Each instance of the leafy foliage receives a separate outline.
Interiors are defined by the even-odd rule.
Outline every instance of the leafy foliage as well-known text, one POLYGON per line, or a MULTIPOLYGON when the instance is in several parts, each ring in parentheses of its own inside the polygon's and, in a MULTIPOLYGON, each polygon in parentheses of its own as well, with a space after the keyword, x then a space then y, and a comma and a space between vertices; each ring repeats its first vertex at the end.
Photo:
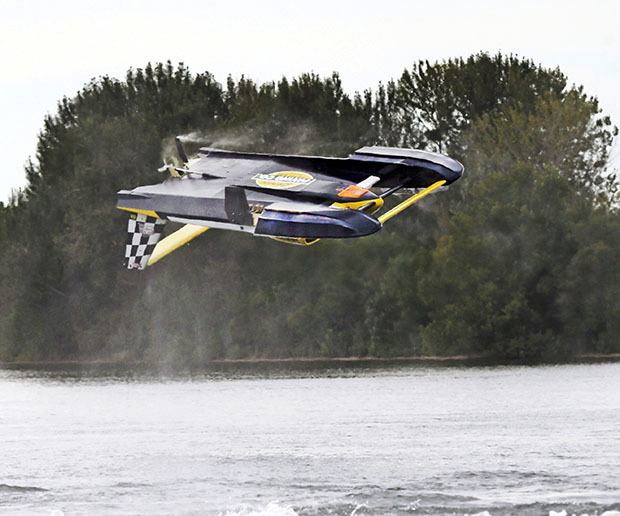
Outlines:
POLYGON ((617 130, 580 88, 569 88, 563 74, 513 56, 479 54, 463 60, 415 64, 397 80, 351 97, 344 93, 338 74, 325 78, 310 74, 258 85, 246 77, 220 85, 209 73, 193 74, 184 66, 167 63, 128 71, 124 81, 103 77, 87 84, 74 98, 62 98, 55 115, 46 117, 35 160, 26 167, 28 186, 0 208, 0 360, 129 359, 191 363, 214 358, 450 354, 473 354, 505 359, 531 360, 564 357, 578 353, 619 351, 620 278, 612 266, 620 248, 617 181, 608 164, 608 152, 617 130), (121 268, 126 218, 114 208, 116 190, 161 180, 156 171, 162 158, 171 159, 171 138, 186 133, 191 151, 199 143, 237 149, 341 155, 367 144, 405 145, 449 152, 465 162, 467 173, 451 190, 416 206, 377 235, 354 241, 328 242, 306 249, 233 233, 212 231, 141 275, 121 268))

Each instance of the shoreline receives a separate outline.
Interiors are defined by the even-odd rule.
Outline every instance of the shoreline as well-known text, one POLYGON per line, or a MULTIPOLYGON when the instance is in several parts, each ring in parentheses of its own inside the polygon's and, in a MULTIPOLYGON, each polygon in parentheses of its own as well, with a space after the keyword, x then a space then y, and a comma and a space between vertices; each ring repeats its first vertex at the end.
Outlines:
POLYGON ((608 354, 582 354, 557 361, 528 361, 511 359, 501 360, 480 356, 472 355, 401 357, 313 357, 216 359, 194 364, 172 364, 167 360, 157 361, 107 359, 100 359, 82 360, 76 359, 36 361, 0 361, 0 368, 23 367, 27 368, 66 367, 130 367, 147 368, 164 366, 181 369, 195 369, 208 368, 213 366, 292 365, 320 366, 339 365, 359 366, 364 365, 405 365, 484 366, 528 365, 532 366, 541 365, 559 365, 581 363, 620 362, 620 353, 608 354))

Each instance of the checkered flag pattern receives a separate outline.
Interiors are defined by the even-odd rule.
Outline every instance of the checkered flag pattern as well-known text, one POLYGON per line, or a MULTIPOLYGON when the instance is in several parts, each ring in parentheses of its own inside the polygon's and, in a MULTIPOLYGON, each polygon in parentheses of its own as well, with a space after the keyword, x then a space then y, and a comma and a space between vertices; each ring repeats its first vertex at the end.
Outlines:
POLYGON ((133 269, 144 270, 149 259, 154 249, 162 234, 166 220, 139 214, 132 214, 129 219, 127 229, 128 233, 125 256, 128 269, 133 269))

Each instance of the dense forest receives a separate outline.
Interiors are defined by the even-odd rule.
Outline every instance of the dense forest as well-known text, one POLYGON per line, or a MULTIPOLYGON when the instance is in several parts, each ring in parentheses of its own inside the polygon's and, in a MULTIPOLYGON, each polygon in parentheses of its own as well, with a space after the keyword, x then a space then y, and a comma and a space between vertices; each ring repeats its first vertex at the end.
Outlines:
POLYGON ((323 78, 311 73, 258 85, 247 77, 220 84, 208 73, 193 74, 184 65, 158 64, 129 70, 124 80, 103 77, 90 81, 76 96, 59 101, 57 112, 45 119, 34 158, 26 168, 28 185, 0 207, 0 360, 139 360, 189 364, 222 358, 372 356, 479 355, 499 360, 555 360, 585 353, 620 352, 620 224, 618 183, 608 157, 617 130, 592 97, 570 83, 559 69, 544 69, 530 60, 513 56, 478 54, 465 59, 415 63, 398 78, 352 96, 345 93, 338 74, 323 78), (465 176, 448 190, 422 201, 375 236, 349 241, 325 241, 307 249, 236 233, 211 231, 141 274, 122 268, 127 215, 115 209, 116 191, 163 180, 157 170, 163 159, 172 159, 172 137, 185 134, 188 151, 204 145, 243 150, 344 156, 363 145, 405 146, 443 152, 465 163, 465 176))

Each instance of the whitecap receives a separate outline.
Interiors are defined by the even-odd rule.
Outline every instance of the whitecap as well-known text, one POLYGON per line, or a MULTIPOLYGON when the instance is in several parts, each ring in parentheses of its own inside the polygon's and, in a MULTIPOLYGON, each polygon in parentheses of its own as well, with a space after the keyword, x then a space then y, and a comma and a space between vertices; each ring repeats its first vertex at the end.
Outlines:
POLYGON ((242 506, 239 508, 232 509, 220 514, 220 516, 298 516, 298 514, 291 506, 281 505, 277 502, 270 502, 265 506, 260 508, 248 506, 242 506))
POLYGON ((0 492, 43 492, 48 490, 46 489, 35 486, 24 486, 18 485, 0 484, 0 492))

